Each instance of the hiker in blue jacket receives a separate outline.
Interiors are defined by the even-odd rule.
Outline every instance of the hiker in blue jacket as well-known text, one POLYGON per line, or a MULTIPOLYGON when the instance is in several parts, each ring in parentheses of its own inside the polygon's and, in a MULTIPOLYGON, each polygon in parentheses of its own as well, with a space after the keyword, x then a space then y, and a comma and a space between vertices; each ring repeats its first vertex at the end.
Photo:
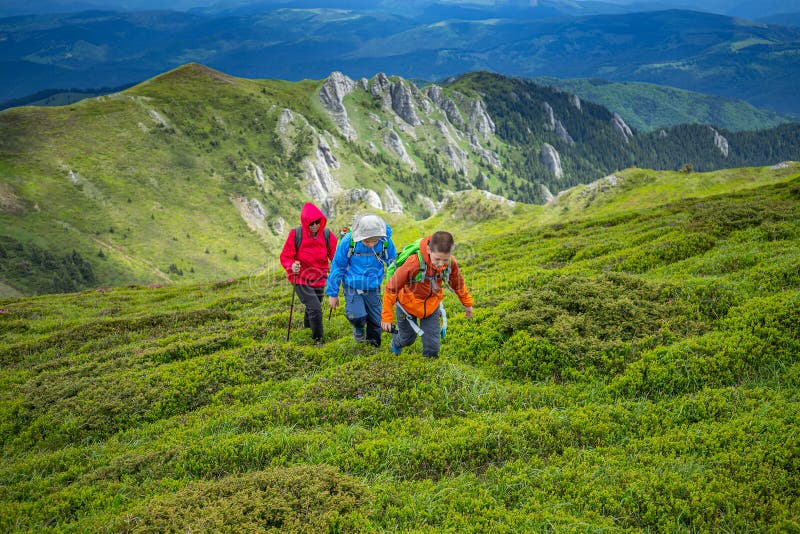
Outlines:
POLYGON ((353 335, 357 342, 366 341, 376 346, 381 345, 381 316, 382 308, 381 287, 386 266, 396 258, 396 248, 391 239, 391 228, 380 216, 370 214, 360 217, 354 224, 352 230, 341 238, 332 262, 326 288, 330 306, 334 310, 339 304, 339 285, 343 285, 346 317, 353 326, 353 335))

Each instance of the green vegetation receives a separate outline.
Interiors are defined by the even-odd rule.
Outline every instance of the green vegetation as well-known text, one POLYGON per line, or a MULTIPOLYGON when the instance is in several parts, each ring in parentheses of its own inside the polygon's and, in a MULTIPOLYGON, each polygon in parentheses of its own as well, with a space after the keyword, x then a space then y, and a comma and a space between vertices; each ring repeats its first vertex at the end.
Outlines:
POLYGON ((576 79, 534 78, 535 82, 555 87, 605 107, 620 114, 629 126, 643 132, 649 132, 682 124, 696 123, 713 125, 731 131, 759 130, 772 128, 781 124, 798 120, 792 117, 757 108, 743 101, 707 95, 661 85, 639 82, 616 82, 594 79, 576 79))
POLYGON ((412 223, 390 216, 398 247, 435 228, 452 228, 458 241, 456 253, 476 301, 475 317, 467 322, 453 296, 447 296, 449 327, 439 360, 423 359, 417 346, 399 356, 355 343, 341 311, 326 323, 326 345, 315 347, 297 312, 290 341, 284 340, 292 293, 278 271, 224 281, 162 287, 120 287, 63 295, 0 300, 0 532, 304 531, 308 532, 797 531, 800 521, 800 165, 779 168, 740 169, 704 174, 628 169, 607 180, 575 188, 548 206, 498 205, 476 193, 458 197, 434 218, 412 223))

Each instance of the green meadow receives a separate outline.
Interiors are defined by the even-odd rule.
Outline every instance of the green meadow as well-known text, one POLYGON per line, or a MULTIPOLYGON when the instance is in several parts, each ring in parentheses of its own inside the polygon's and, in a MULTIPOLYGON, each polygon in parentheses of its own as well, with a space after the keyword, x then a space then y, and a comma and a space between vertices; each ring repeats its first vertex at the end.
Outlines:
POLYGON ((547 206, 497 204, 476 193, 453 197, 437 217, 415 222, 390 217, 398 247, 435 229, 451 229, 457 237, 456 255, 476 301, 475 316, 467 321, 455 297, 447 296, 449 326, 439 360, 422 358, 419 343, 396 357, 388 351, 356 344, 341 310, 325 318, 325 345, 316 346, 301 325, 302 307, 292 304, 290 284, 274 267, 243 277, 184 285, 103 287, 78 293, 0 299, 0 532, 798 532, 800 522, 800 164, 776 168, 746 168, 703 174, 627 169, 607 179, 572 189, 547 206))

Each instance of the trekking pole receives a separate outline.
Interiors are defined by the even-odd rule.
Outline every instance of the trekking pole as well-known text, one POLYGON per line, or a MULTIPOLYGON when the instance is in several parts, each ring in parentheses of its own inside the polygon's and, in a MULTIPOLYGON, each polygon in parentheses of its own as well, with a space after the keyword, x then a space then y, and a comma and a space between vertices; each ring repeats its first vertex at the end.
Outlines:
POLYGON ((331 306, 329 312, 329 319, 328 317, 329 324, 332 316, 333 309, 331 306))
POLYGON ((292 285, 292 297, 290 309, 290 314, 287 329, 286 341, 288 341, 290 335, 294 304, 296 291, 295 291, 297 275, 296 276, 296 272, 294 276, 294 281, 292 285))

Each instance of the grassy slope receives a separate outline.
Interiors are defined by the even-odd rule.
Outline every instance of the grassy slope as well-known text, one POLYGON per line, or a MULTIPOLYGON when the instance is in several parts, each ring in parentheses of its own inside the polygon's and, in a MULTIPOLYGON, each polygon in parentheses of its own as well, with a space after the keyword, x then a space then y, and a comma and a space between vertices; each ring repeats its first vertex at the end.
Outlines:
POLYGON ((166 530, 298 530, 462 532, 568 530, 734 531, 800 528, 800 398, 800 315, 800 166, 783 169, 751 169, 687 175, 630 170, 620 173, 618 187, 575 190, 552 206, 502 208, 476 197, 464 197, 435 219, 396 228, 399 246, 431 228, 453 227, 459 241, 458 254, 478 305, 469 323, 449 296, 450 326, 440 360, 423 360, 417 346, 399 356, 353 344, 348 324, 339 312, 326 325, 326 345, 315 347, 295 316, 291 342, 284 342, 291 298, 286 282, 276 273, 222 283, 152 289, 133 287, 58 296, 0 300, 0 438, 4 447, 0 483, 0 531, 166 530))
POLYGON ((574 79, 534 78, 535 82, 557 87, 603 106, 621 115, 628 125, 640 131, 648 132, 680 124, 694 123, 714 125, 721 128, 733 131, 767 129, 794 120, 787 116, 757 108, 745 102, 697 93, 666 86, 639 82, 611 82, 589 79, 574 79))
POLYGON ((102 249, 106 260, 92 262, 102 283, 109 284, 199 280, 240 276, 264 266, 265 252, 278 246, 280 239, 268 227, 255 236, 232 206, 232 198, 260 198, 274 220, 278 210, 303 203, 299 195, 270 196, 269 186, 292 191, 286 184, 295 178, 286 172, 272 172, 274 168, 287 168, 279 162, 282 154, 271 144, 279 110, 274 107, 275 100, 292 103, 300 112, 310 109, 313 90, 310 84, 242 80, 218 75, 207 69, 191 65, 156 78, 123 93, 59 108, 29 108, 5 111, 3 128, 14 133, 3 140, 5 194, 16 200, 17 209, 0 211, 4 234, 62 255, 76 249, 83 257, 92 258, 102 249), (258 161, 269 179, 266 192, 257 188, 252 163, 258 161), (186 98, 201 85, 208 99, 201 108, 188 109, 196 99, 186 98), (172 262, 184 273, 181 277, 167 271, 172 262), (147 258, 161 258, 162 264, 151 263, 147 258), (70 181, 70 170, 80 183, 70 181), (154 112, 167 124, 160 124, 154 112))

